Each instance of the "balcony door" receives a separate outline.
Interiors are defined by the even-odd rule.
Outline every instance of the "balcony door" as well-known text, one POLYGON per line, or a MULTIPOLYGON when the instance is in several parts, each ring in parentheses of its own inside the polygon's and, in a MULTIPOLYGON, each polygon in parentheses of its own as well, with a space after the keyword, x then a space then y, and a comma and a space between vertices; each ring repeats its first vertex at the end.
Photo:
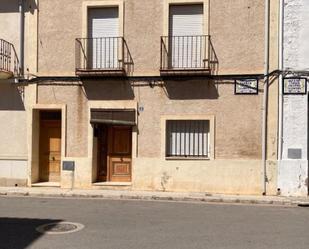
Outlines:
POLYGON ((90 8, 88 12, 88 67, 91 69, 115 69, 119 68, 118 52, 119 36, 119 26, 118 7, 108 7, 106 8, 90 8))
POLYGON ((171 5, 169 11, 169 44, 170 62, 169 60, 170 67, 177 69, 192 69, 203 68, 204 55, 203 54, 205 43, 205 37, 203 37, 203 4, 194 4, 192 5, 171 5))

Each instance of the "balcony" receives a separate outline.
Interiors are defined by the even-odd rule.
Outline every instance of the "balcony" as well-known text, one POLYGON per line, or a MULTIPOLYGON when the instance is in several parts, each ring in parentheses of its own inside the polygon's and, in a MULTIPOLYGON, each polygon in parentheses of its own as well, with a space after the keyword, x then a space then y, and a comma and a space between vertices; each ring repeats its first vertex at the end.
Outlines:
POLYGON ((216 54, 211 41, 211 37, 207 35, 202 35, 198 36, 161 36, 161 47, 160 70, 161 76, 197 76, 210 75, 215 72, 218 61, 216 54))
POLYGON ((10 43, 2 39, 0 39, 0 80, 3 79, 9 79, 14 77, 18 77, 20 76, 20 72, 19 63, 18 57, 14 47, 13 44, 10 43))
POLYGON ((76 75, 80 77, 117 77, 126 76, 132 73, 133 69, 133 61, 126 42, 123 37, 103 37, 99 38, 80 38, 76 39, 75 55, 76 61, 76 75))

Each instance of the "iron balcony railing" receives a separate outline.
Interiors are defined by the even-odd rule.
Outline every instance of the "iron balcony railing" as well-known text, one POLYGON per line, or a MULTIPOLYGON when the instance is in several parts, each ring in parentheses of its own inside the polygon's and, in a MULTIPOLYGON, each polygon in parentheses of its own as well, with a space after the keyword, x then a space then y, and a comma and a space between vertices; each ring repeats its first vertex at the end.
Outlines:
POLYGON ((13 44, 10 43, 2 39, 0 39, 0 71, 4 71, 10 73, 11 73, 16 77, 20 76, 20 69, 19 60, 13 44))
POLYGON ((97 71, 123 71, 127 74, 133 70, 133 61, 126 42, 123 37, 101 37, 97 38, 76 38, 76 71, 97 71))
POLYGON ((218 60, 209 35, 197 35, 195 36, 162 36, 161 39, 161 59, 160 57, 161 65, 160 70, 206 70, 213 71, 218 60))

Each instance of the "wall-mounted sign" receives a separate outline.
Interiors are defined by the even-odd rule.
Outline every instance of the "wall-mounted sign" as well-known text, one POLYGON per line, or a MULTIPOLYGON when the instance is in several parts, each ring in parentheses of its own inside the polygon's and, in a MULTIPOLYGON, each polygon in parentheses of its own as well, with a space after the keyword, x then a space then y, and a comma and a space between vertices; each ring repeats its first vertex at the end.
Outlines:
POLYGON ((283 94, 306 94, 307 92, 307 80, 306 78, 302 78, 290 77, 288 78, 284 78, 283 83, 284 81, 283 88, 283 94))
POLYGON ((256 79, 243 79, 239 80, 235 80, 235 94, 258 94, 258 80, 256 79))
POLYGON ((63 170, 68 171, 74 171, 75 169, 75 162, 73 161, 63 161, 63 170))

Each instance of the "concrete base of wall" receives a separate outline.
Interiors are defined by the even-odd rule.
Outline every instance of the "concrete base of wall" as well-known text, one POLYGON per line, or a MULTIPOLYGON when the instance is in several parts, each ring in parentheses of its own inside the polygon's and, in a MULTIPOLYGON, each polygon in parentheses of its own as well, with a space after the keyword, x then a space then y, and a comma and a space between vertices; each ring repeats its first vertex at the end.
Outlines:
POLYGON ((278 183, 278 189, 280 187, 281 195, 286 196, 308 196, 308 160, 283 160, 279 162, 278 183))
POLYGON ((27 184, 27 161, 25 160, 0 160, 0 186, 26 186, 27 184))
POLYGON ((27 186, 27 179, 14 179, 4 178, 0 178, 0 186, 3 187, 23 187, 27 186))
MULTIPOLYGON (((149 158, 139 158, 135 160, 135 165, 133 169, 133 189, 140 190, 172 191, 191 192, 223 193, 224 194, 248 194, 261 195, 263 191, 262 172, 262 165, 260 160, 212 160, 208 161, 202 160, 191 161, 181 160, 174 160, 172 161, 149 158)), ((270 190, 267 194, 272 195, 276 194, 274 190, 276 186, 276 177, 269 177, 267 186, 270 190)), ((272 167, 268 166, 268 175, 272 176, 276 176, 277 172, 277 167, 272 167)))
MULTIPOLYGON (((203 192, 210 193, 260 195, 263 193, 262 170, 262 164, 260 160, 167 160, 159 158, 139 158, 133 158, 132 167, 132 182, 130 186, 126 186, 125 189, 156 191, 187 192, 203 192)), ((61 188, 94 189, 124 189, 124 186, 113 185, 113 183, 100 186, 95 185, 92 179, 93 167, 91 158, 63 158, 75 162, 75 172, 62 171, 61 176, 61 188)), ((268 180, 267 187, 267 195, 276 195, 277 191, 277 161, 269 161, 267 164, 267 176, 268 180)))

